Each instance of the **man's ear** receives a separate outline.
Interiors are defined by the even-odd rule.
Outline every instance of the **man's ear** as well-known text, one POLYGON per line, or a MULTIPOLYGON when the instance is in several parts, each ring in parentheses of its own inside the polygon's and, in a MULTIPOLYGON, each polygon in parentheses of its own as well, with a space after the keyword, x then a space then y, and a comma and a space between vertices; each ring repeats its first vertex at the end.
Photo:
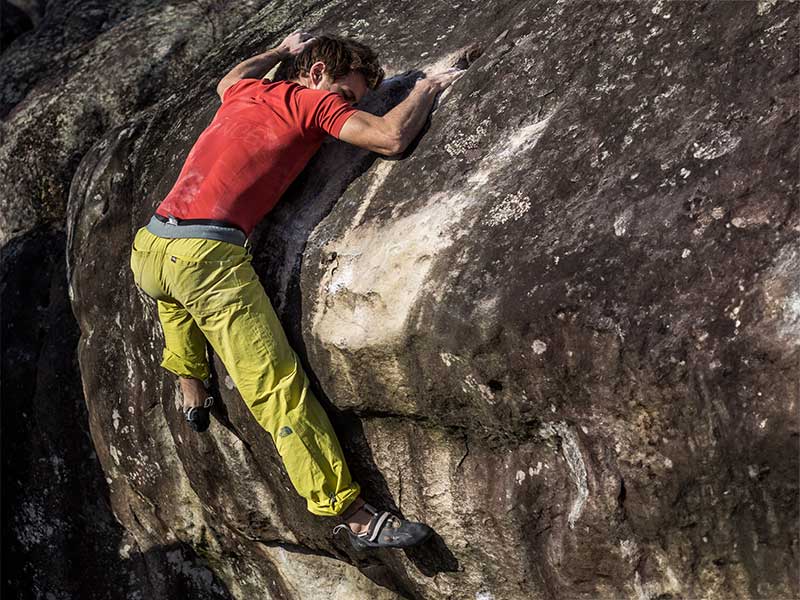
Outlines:
POLYGON ((325 65, 323 61, 318 61, 311 66, 309 72, 309 76, 312 84, 316 85, 322 81, 324 77, 325 73, 325 65))

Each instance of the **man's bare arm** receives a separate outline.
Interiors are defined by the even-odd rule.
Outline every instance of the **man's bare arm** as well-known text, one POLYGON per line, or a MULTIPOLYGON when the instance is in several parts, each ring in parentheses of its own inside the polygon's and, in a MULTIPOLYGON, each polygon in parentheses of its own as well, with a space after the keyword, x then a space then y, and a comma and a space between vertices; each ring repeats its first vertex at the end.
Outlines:
POLYGON ((264 78, 272 68, 282 60, 290 56, 297 55, 309 43, 314 39, 310 34, 299 31, 295 31, 284 39, 282 43, 274 48, 243 61, 231 69, 220 81, 217 87, 217 92, 221 99, 226 89, 241 79, 252 78, 264 78))
POLYGON ((437 94, 445 89, 466 71, 456 69, 418 80, 409 95, 401 102, 381 117, 376 116, 360 110, 345 121, 339 135, 339 140, 389 156, 403 152, 423 127, 437 94))
POLYGON ((216 90, 221 100, 228 87, 243 79, 250 78, 263 78, 271 69, 288 55, 285 49, 279 46, 241 62, 228 72, 219 82, 216 90))

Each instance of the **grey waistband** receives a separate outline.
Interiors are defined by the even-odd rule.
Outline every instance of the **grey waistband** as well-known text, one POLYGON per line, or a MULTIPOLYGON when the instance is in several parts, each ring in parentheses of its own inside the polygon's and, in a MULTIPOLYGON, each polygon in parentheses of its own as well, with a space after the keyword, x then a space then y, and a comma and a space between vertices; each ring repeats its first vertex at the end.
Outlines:
POLYGON ((214 240, 232 243, 242 246, 246 245, 247 237, 241 230, 222 226, 202 224, 180 225, 162 222, 153 215, 146 227, 148 231, 157 236, 164 238, 198 238, 214 240))

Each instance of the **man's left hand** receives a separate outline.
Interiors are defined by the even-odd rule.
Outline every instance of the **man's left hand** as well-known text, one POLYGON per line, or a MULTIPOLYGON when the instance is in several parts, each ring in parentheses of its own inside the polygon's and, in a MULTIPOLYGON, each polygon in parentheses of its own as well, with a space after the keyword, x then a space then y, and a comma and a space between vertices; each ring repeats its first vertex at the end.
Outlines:
POLYGON ((309 33, 298 30, 286 37, 276 49, 285 57, 295 56, 302 52, 308 44, 309 44, 316 38, 309 33))

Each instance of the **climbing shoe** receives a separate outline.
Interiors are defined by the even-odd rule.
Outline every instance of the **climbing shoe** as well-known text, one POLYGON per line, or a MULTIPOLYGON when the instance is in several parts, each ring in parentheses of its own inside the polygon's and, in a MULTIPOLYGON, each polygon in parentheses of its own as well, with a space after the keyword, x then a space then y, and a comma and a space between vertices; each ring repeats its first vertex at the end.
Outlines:
POLYGON ((353 548, 360 551, 371 548, 393 548, 414 546, 420 544, 429 538, 433 531, 430 527, 425 524, 406 520, 387 511, 378 511, 366 502, 362 507, 372 514, 367 530, 358 534, 354 533, 347 524, 337 525, 334 529, 334 534, 341 530, 346 532, 353 548))
POLYGON ((198 407, 189 407, 184 409, 184 415, 186 420, 194 431, 200 432, 204 432, 208 429, 210 422, 210 410, 209 410, 213 403, 213 397, 209 396, 205 400, 203 405, 198 407))

